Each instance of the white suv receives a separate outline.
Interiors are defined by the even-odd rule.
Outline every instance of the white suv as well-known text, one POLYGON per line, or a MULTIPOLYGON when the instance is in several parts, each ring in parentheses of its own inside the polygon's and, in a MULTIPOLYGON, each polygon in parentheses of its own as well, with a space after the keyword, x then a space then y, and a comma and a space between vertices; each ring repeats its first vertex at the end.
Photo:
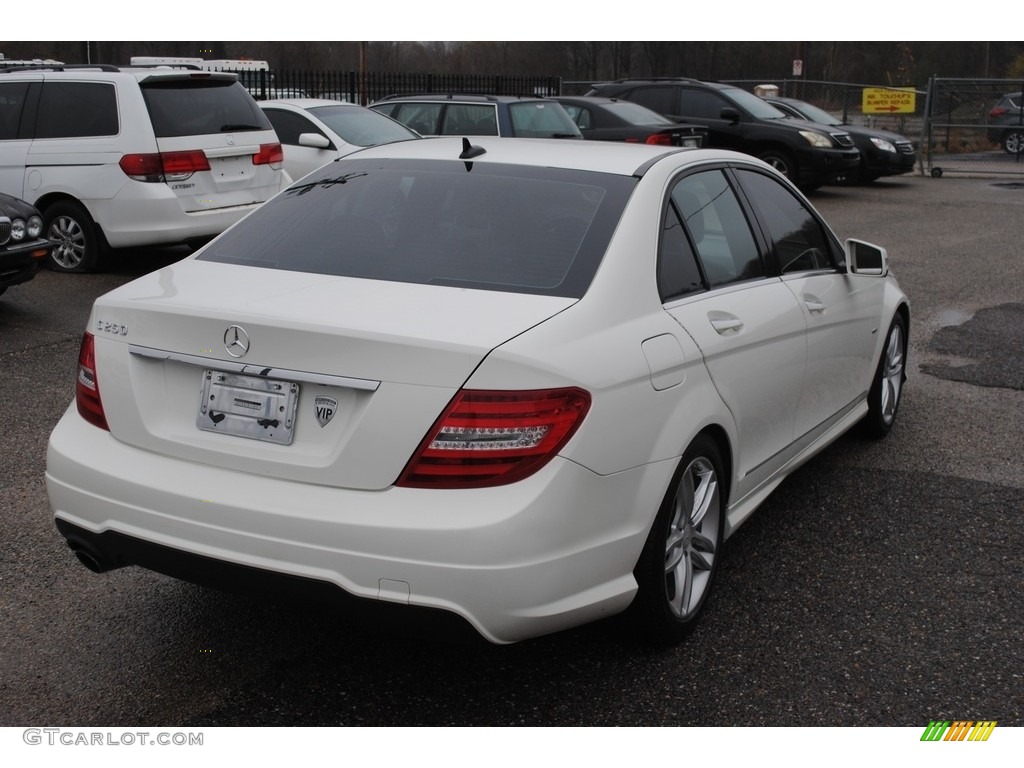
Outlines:
POLYGON ((0 71, 0 190, 33 203, 43 214, 47 236, 55 243, 49 266, 60 271, 90 271, 100 266, 107 248, 178 243, 200 243, 218 234, 285 187, 291 180, 283 170, 283 150, 269 121, 233 74, 166 68, 121 68, 106 66, 54 66, 0 71))

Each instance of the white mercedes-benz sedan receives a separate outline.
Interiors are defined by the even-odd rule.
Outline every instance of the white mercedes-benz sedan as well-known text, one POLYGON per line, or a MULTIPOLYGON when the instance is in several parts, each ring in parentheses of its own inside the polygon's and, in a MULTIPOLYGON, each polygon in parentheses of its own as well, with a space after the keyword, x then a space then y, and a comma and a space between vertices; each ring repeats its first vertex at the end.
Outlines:
POLYGON ((684 638, 706 603, 726 539, 787 475, 851 427, 880 438, 893 427, 905 378, 910 305, 888 269, 886 251, 858 240, 841 243, 806 199, 771 167, 749 156, 717 150, 477 137, 428 139, 370 148, 341 158, 296 183, 189 258, 114 290, 96 301, 82 342, 74 401, 49 439, 46 485, 58 528, 81 561, 96 572, 133 564, 197 582, 262 591, 281 586, 341 597, 344 604, 392 605, 401 617, 446 616, 497 644, 521 640, 621 613, 645 637, 668 643, 684 638))

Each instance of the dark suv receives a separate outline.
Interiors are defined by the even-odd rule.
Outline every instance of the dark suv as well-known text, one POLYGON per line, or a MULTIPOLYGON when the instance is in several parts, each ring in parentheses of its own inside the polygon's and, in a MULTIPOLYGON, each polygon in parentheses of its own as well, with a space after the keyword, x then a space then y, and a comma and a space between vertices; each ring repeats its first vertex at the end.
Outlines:
POLYGON ((756 156, 769 163, 803 189, 810 190, 849 174, 859 166, 860 154, 848 132, 815 123, 788 118, 777 109, 753 94, 734 86, 681 78, 623 80, 595 85, 587 95, 612 97, 636 102, 679 122, 703 124, 709 130, 705 146, 732 149, 756 156))
POLYGON ((424 136, 445 135, 469 136, 474 135, 509 136, 531 138, 566 138, 583 139, 579 128, 561 105, 556 100, 534 97, 447 94, 387 97, 369 107, 399 121, 424 136))
POLYGON ((987 133, 989 141, 1000 144, 1004 151, 1010 154, 1019 154, 1024 152, 1024 110, 1022 106, 1023 101, 1021 92, 1005 93, 990 112, 987 133))

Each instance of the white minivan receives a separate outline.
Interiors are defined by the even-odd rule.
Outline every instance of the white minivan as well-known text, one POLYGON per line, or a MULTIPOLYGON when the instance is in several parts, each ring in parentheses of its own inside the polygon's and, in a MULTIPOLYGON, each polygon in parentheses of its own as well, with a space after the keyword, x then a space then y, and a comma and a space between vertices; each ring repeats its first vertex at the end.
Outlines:
POLYGON ((100 267, 108 248, 181 243, 197 244, 211 239, 285 187, 292 180, 283 169, 283 152, 273 127, 234 74, 169 68, 122 68, 105 65, 0 69, 0 190, 33 203, 43 213, 46 235, 55 243, 49 266, 60 271, 89 271, 100 267))

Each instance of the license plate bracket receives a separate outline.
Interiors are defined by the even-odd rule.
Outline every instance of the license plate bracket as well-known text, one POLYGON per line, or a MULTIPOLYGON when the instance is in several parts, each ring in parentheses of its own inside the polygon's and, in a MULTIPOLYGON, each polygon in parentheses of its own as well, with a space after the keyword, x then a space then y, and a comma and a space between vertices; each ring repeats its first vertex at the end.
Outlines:
POLYGON ((202 393, 195 425, 201 430, 289 446, 294 440, 294 427, 300 388, 297 383, 255 376, 206 369, 203 374, 202 393))

